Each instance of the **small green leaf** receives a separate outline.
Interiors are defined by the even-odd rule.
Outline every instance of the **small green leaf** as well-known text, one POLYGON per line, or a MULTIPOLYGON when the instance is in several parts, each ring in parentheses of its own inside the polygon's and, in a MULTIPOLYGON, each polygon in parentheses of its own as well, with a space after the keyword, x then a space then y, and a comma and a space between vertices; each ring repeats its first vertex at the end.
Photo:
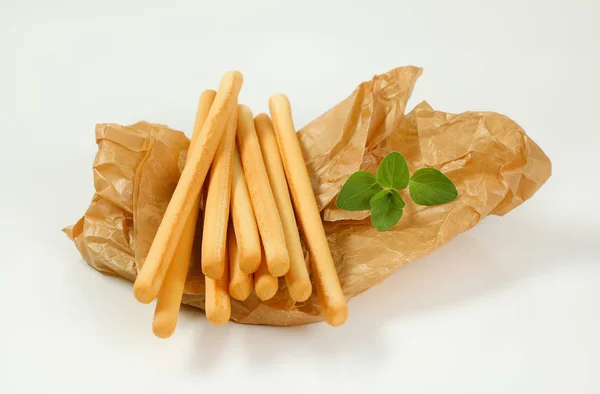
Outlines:
POLYGON ((371 221, 374 227, 381 231, 385 231, 396 225, 402 216, 405 204, 399 193, 395 190, 391 189, 387 189, 380 192, 373 197, 370 202, 371 208, 371 221))
POLYGON ((413 201, 420 205, 430 206, 448 203, 456 199, 458 195, 458 191, 452 181, 437 169, 429 168, 424 168, 416 171, 410 179, 409 186, 410 195, 413 201))
POLYGON ((393 199, 394 204, 401 209, 405 208, 405 203, 401 196, 397 191, 393 190, 385 189, 376 194, 369 202, 370 206, 373 207, 381 203, 381 199, 393 199))
POLYGON ((370 208, 369 202, 373 196, 383 189, 378 185, 376 177, 371 173, 364 171, 359 171, 350 176, 343 186, 337 198, 337 206, 342 209, 350 211, 358 211, 371 209, 370 208))
POLYGON ((390 152, 382 161, 377 172, 377 179, 380 185, 383 187, 398 189, 403 189, 407 187, 409 183, 409 171, 407 163, 403 155, 398 152, 390 152))

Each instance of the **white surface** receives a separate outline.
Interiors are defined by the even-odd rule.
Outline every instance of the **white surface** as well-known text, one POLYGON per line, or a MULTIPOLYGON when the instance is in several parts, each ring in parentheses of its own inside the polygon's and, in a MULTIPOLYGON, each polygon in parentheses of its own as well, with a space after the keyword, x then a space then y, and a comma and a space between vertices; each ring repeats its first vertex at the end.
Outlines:
POLYGON ((0 296, 3 301, 0 329, 0 392, 97 393, 190 393, 257 389, 287 393, 328 392, 478 393, 600 393, 600 219, 598 162, 600 131, 597 121, 600 60, 600 3, 594 0, 406 1, 283 2, 247 1, 236 7, 228 2, 95 2, 0 0, 0 215, 0 296), (348 95, 360 81, 406 63, 425 67, 409 107, 426 98, 437 109, 456 112, 484 109, 503 113, 516 120, 553 160, 555 174, 533 199, 503 218, 491 217, 430 256, 397 271, 390 279, 350 302, 348 324, 336 330, 323 324, 284 329, 235 325, 212 327, 200 312, 185 308, 175 335, 167 341, 154 338, 151 331, 152 306, 137 304, 127 282, 103 276, 87 266, 59 228, 74 222, 86 209, 92 195, 92 163, 96 149, 93 132, 95 122, 131 123, 143 118, 189 132, 200 90, 216 86, 223 72, 236 68, 246 75, 241 100, 257 111, 265 111, 270 94, 285 91, 294 105, 296 122, 299 128, 348 95))

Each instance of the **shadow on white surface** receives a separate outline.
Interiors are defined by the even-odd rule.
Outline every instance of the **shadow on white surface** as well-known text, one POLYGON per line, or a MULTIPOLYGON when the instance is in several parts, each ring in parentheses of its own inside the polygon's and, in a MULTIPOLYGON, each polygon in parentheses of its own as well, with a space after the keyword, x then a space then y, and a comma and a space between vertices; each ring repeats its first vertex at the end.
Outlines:
POLYGON ((359 364, 367 362, 375 366, 385 361, 390 355, 390 349, 386 347, 379 332, 379 325, 349 325, 335 329, 322 324, 316 324, 284 328, 261 326, 244 326, 233 324, 219 327, 213 326, 206 322, 197 331, 192 346, 199 350, 193 354, 188 367, 195 372, 210 374, 212 369, 222 367, 232 361, 223 358, 224 350, 233 344, 238 347, 245 365, 255 365, 261 369, 275 368, 279 365, 292 364, 294 360, 308 358, 314 360, 315 368, 325 364, 332 365, 338 363, 359 364))

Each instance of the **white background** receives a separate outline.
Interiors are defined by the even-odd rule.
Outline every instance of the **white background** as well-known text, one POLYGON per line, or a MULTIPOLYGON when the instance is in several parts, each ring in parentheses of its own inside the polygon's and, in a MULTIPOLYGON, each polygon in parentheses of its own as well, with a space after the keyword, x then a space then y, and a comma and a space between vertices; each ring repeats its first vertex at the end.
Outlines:
POLYGON ((323 392, 474 393, 600 393, 600 212, 599 193, 600 129, 598 125, 600 78, 600 3, 596 0, 317 1, 168 2, 107 0, 97 2, 0 0, 0 393, 182 393, 251 391, 288 393, 323 392), (532 199, 503 218, 491 217, 434 253, 397 271, 386 282, 351 301, 349 321, 336 330, 324 324, 292 328, 253 327, 234 324, 213 328, 198 311, 185 307, 176 334, 168 340, 157 340, 150 331, 153 307, 136 303, 128 282, 101 275, 86 265, 60 228, 75 222, 86 209, 93 194, 91 166, 95 155, 94 126, 96 122, 132 123, 141 119, 166 124, 189 134, 199 92, 216 86, 226 70, 241 69, 246 79, 240 99, 258 112, 267 110, 267 97, 279 91, 289 94, 299 128, 347 96, 362 81, 397 66, 410 64, 425 67, 408 109, 423 99, 443 111, 494 110, 515 119, 553 160, 553 177, 532 199))

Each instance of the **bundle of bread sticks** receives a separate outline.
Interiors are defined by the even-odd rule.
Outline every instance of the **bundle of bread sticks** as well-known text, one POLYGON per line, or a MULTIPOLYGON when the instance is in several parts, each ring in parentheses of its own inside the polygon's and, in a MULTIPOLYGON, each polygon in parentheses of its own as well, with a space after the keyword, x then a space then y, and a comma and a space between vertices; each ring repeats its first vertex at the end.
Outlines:
POLYGON ((157 299, 152 331, 159 337, 169 337, 175 330, 190 260, 198 216, 203 213, 201 263, 205 281, 205 308, 207 319, 214 324, 223 324, 229 321, 231 313, 230 297, 243 301, 254 291, 261 300, 268 300, 278 292, 278 277, 284 276, 291 299, 298 302, 305 301, 313 291, 297 225, 298 220, 310 257, 312 275, 325 320, 332 326, 342 325, 347 317, 347 305, 333 261, 293 122, 290 104, 286 96, 279 94, 270 98, 269 107, 272 119, 266 114, 254 116, 249 108, 237 103, 243 80, 241 73, 235 71, 224 74, 217 92, 208 89, 200 97, 186 163, 148 254, 135 282, 133 295, 144 304, 157 299))

